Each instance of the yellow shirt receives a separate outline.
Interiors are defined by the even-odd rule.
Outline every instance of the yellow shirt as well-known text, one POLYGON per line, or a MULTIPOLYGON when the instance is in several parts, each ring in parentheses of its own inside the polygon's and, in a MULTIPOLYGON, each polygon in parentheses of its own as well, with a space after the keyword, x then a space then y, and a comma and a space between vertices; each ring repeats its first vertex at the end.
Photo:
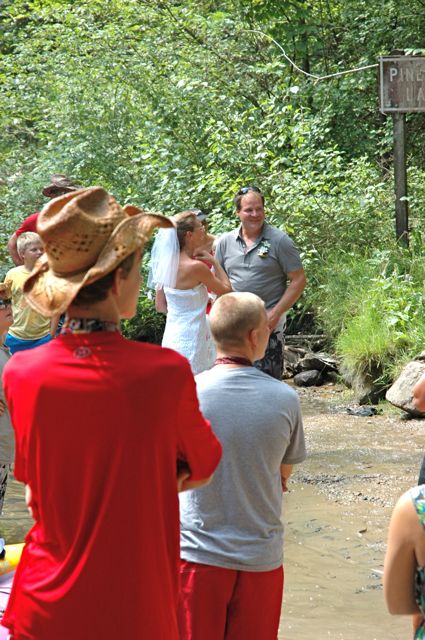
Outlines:
POLYGON ((8 331, 13 337, 28 340, 36 340, 42 338, 50 333, 50 318, 46 318, 31 308, 25 300, 23 296, 23 286, 30 273, 23 265, 10 269, 5 278, 5 282, 11 285, 12 297, 13 323, 8 331))

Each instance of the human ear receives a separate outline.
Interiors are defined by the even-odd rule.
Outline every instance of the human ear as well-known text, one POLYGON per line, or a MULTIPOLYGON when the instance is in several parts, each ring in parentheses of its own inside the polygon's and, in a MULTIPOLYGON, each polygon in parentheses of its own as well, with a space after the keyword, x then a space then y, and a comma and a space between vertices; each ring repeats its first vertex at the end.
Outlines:
POLYGON ((258 328, 254 328, 249 331, 247 337, 249 341, 251 347, 255 350, 258 344, 259 340, 259 332, 258 328))
POLYGON ((123 274, 123 270, 120 266, 119 268, 115 270, 113 282, 111 289, 112 293, 118 296, 120 295, 122 288, 123 274))

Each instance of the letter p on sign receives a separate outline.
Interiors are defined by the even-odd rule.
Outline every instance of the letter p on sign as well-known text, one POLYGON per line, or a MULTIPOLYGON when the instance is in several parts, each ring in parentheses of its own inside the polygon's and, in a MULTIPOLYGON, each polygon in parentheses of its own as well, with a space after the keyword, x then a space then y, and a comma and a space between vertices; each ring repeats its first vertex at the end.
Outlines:
POLYGON ((398 75, 398 69, 395 67, 391 67, 390 70, 390 82, 392 82, 394 78, 398 75))

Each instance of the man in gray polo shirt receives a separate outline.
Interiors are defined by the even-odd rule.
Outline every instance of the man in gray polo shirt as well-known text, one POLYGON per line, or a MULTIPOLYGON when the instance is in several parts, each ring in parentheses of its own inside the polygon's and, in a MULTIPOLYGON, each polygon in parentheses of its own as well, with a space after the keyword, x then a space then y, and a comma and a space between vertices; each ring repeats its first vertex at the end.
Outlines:
POLYGON ((196 376, 197 391, 202 413, 210 422, 223 447, 223 457, 210 484, 202 489, 179 494, 180 506, 181 540, 180 597, 178 615, 181 640, 276 640, 279 623, 283 588, 283 539, 284 529, 281 519, 282 499, 293 465, 302 462, 306 456, 302 421, 298 396, 294 390, 252 366, 253 361, 263 356, 269 337, 268 320, 263 301, 252 293, 231 293, 221 296, 213 306, 210 314, 211 328, 218 354, 214 368, 196 376))
POLYGON ((286 313, 299 298, 305 288, 306 278, 298 250, 288 235, 265 221, 264 196, 257 187, 250 186, 241 188, 236 195, 234 200, 236 211, 241 223, 239 228, 223 235, 218 242, 215 256, 228 275, 234 291, 248 291, 256 294, 265 302, 271 333, 265 356, 255 365, 266 373, 280 380, 282 376, 283 364, 283 335, 286 313))

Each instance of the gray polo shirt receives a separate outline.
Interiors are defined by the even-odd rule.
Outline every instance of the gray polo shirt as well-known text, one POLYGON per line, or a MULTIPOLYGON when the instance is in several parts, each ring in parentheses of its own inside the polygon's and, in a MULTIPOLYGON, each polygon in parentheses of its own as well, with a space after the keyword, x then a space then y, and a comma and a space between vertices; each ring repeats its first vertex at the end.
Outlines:
POLYGON ((279 300, 287 288, 287 274, 302 268, 302 264, 298 250, 287 234, 265 222, 262 232, 253 245, 248 248, 241 235, 241 227, 222 235, 218 242, 215 256, 229 277, 233 290, 240 292, 246 291, 254 293, 264 300, 266 308, 272 308, 279 300))

